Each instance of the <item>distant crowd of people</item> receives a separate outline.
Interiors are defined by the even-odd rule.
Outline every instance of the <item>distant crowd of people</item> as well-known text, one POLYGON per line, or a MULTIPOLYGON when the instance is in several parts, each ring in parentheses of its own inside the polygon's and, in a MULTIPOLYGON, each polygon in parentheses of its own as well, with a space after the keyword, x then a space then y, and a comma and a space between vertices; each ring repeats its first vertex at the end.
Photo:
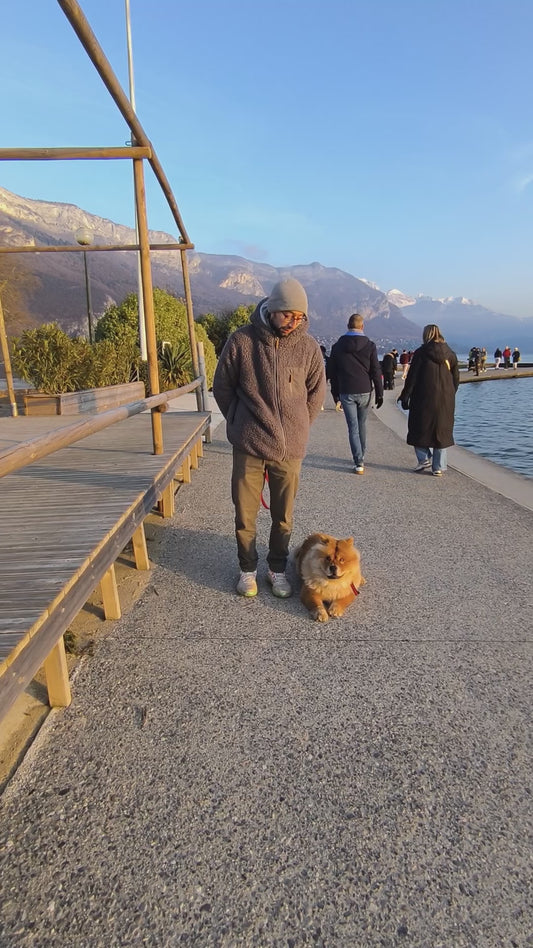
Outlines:
POLYGON ((505 346, 503 350, 496 348, 494 355, 495 364, 493 368, 499 369, 503 359, 503 368, 507 369, 510 368, 516 369, 522 355, 517 347, 515 347, 512 352, 509 346, 505 346))
MULTIPOLYGON (((513 351, 509 346, 505 346, 502 351, 498 346, 494 353, 494 369, 499 369, 503 362, 503 368, 507 369, 511 368, 516 369, 521 357, 521 353, 516 346, 513 351)), ((485 347, 477 347, 475 346, 470 349, 468 356, 468 370, 472 370, 477 375, 487 371, 486 363, 487 359, 487 351, 485 347)))

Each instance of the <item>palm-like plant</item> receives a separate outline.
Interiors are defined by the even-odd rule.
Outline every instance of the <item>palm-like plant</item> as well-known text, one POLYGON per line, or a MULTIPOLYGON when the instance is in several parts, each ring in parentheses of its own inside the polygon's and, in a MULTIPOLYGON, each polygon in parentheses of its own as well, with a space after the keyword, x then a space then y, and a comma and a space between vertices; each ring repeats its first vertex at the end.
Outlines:
POLYGON ((186 340, 183 339, 172 345, 168 344, 164 345, 159 348, 159 362, 161 383, 164 389, 170 389, 184 385, 191 381, 189 345, 186 340))

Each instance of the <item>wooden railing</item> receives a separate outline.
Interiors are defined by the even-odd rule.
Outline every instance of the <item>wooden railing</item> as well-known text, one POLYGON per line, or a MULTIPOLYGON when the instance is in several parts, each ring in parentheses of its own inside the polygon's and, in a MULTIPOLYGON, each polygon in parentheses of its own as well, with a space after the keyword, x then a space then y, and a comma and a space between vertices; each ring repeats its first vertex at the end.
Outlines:
POLYGON ((138 401, 103 412, 99 414, 14 446, 0 455, 0 477, 13 472, 56 451, 66 447, 114 424, 147 410, 159 410, 171 400, 196 390, 200 392, 203 405, 207 411, 206 403, 207 393, 203 374, 184 386, 142 399, 138 401))

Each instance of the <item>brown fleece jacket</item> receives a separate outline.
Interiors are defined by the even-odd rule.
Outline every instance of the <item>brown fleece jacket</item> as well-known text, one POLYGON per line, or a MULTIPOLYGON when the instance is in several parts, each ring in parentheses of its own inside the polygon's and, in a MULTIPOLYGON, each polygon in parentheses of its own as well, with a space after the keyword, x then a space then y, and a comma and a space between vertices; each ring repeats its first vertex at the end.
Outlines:
POLYGON ((213 394, 226 421, 228 441, 237 449, 269 461, 278 461, 304 458, 310 425, 321 410, 326 390, 324 363, 318 343, 307 332, 308 322, 304 321, 285 337, 278 337, 268 322, 264 299, 253 313, 249 324, 238 329, 229 337, 219 358, 213 381, 213 394))

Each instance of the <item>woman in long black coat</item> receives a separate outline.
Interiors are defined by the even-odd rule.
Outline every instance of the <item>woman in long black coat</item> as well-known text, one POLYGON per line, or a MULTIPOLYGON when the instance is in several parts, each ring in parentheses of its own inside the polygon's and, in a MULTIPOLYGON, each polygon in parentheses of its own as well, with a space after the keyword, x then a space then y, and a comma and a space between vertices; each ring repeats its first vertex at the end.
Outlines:
POLYGON ((423 345, 414 352, 409 372, 399 399, 404 409, 409 410, 407 443, 414 446, 417 459, 416 472, 431 471, 434 476, 441 476, 446 467, 446 448, 454 444, 453 431, 456 392, 459 384, 459 374, 457 356, 446 343, 437 324, 428 324, 423 331, 423 345))

